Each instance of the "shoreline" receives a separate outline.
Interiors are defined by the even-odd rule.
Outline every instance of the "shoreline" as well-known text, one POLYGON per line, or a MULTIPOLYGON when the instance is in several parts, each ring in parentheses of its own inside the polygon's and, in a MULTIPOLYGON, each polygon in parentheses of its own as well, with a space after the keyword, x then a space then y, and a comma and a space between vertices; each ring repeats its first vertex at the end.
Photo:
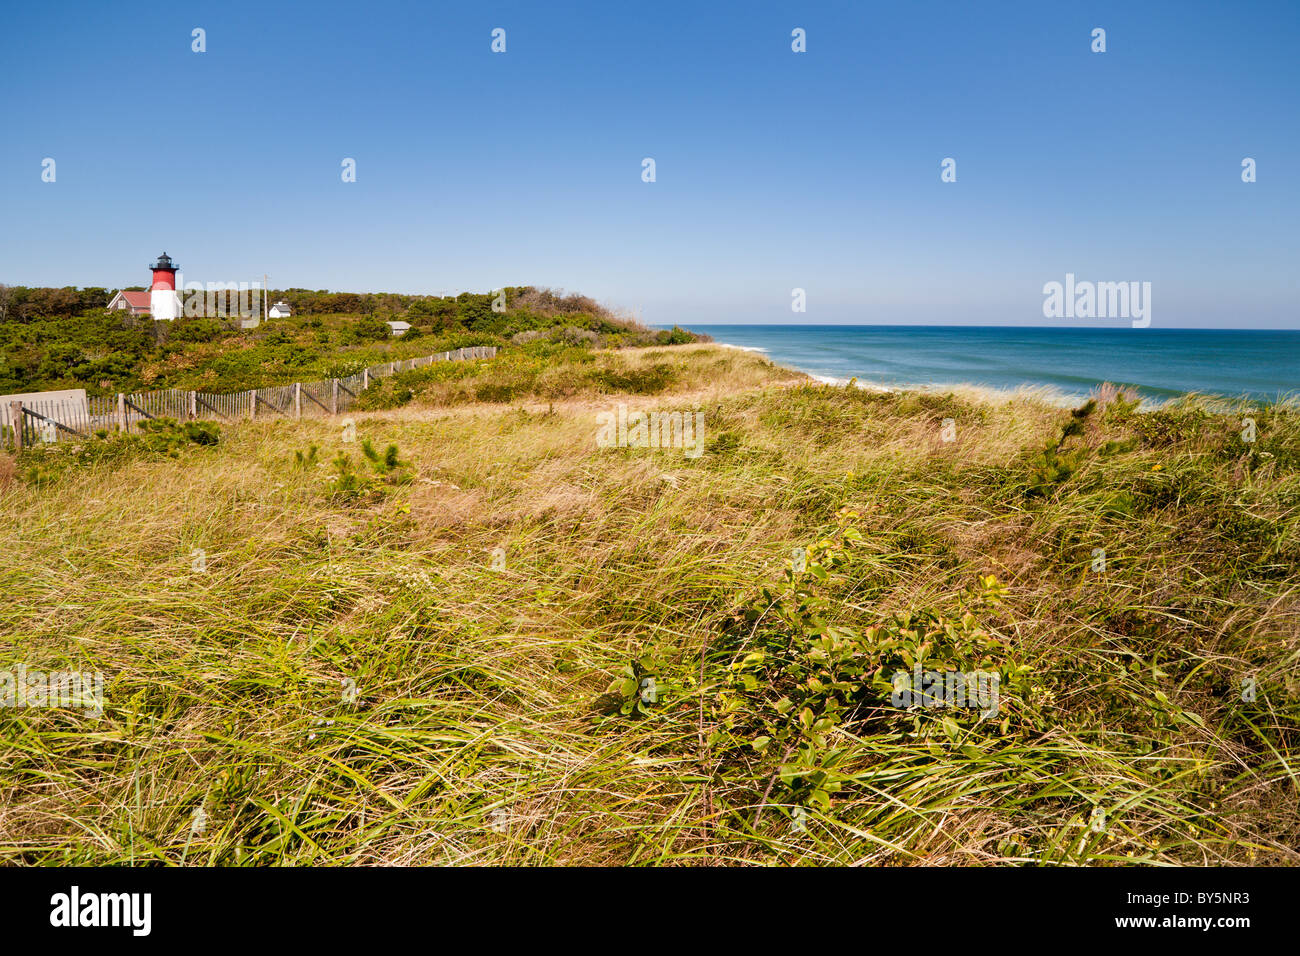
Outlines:
POLYGON ((951 392, 979 394, 989 400, 1005 401, 1029 397, 1063 408, 1074 408, 1087 401, 1105 384, 1115 384, 1122 390, 1132 392, 1140 398, 1139 411, 1153 410, 1183 399, 1196 397, 1231 408, 1243 403, 1277 405, 1300 403, 1300 388, 1273 398, 1260 398, 1245 393, 1237 395, 1191 389, 1155 396, 1142 394, 1142 386, 1105 381, 1097 383, 1086 393, 1071 393, 1052 383, 1027 381, 1014 385, 1000 386, 970 382, 927 382, 885 383, 856 376, 844 377, 813 371, 773 357, 769 348, 743 345, 715 340, 712 344, 728 349, 758 354, 782 367, 806 376, 822 384, 837 387, 852 385, 861 389, 884 394, 913 391, 935 394, 951 392))

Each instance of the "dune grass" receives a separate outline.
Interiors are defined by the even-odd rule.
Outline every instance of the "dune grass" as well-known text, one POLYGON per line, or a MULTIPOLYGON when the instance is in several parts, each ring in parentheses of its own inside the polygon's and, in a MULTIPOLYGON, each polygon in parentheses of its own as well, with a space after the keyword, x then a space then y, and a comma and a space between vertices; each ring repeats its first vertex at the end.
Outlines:
POLYGON ((384 384, 354 416, 359 443, 343 443, 341 420, 251 423, 223 429, 218 445, 39 450, 0 464, 0 669, 103 671, 104 715, 54 708, 0 708, 0 861, 11 864, 1295 864, 1300 861, 1300 414, 1294 406, 1216 405, 1196 397, 1144 414, 1111 393, 1076 417, 1036 395, 882 393, 814 384, 755 355, 706 345, 617 352, 517 351, 384 384), (595 415, 622 402, 632 409, 704 411, 706 452, 693 460, 676 449, 597 448, 595 415), (938 669, 995 671, 1002 678, 999 712, 891 706, 890 674, 919 660, 938 669), (1256 422, 1256 441, 1242 440, 1244 417, 1256 422))

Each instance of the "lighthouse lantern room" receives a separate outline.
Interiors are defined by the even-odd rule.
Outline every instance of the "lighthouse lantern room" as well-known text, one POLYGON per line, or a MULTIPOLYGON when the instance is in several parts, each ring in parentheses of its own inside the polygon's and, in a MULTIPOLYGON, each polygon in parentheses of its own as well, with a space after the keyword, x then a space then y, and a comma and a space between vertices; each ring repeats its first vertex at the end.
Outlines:
POLYGON ((150 289, 150 311, 153 319, 162 320, 170 320, 178 318, 181 314, 181 303, 176 288, 176 274, 179 268, 165 252, 150 267, 152 271, 152 281, 150 289))

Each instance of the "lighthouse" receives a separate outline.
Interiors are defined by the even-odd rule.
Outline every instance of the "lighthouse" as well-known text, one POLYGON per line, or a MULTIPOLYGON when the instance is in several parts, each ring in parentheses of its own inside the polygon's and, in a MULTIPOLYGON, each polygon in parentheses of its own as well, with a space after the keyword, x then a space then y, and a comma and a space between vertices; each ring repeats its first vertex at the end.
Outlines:
POLYGON ((152 281, 150 289, 150 310, 152 318, 156 320, 170 320, 178 318, 181 314, 181 302, 176 290, 176 274, 178 267, 165 252, 150 267, 152 271, 152 281))

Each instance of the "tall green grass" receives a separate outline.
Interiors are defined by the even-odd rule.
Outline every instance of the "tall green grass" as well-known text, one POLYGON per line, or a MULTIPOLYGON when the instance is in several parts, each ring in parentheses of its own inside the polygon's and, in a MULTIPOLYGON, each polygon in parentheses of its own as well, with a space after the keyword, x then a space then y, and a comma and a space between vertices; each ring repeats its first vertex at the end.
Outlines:
POLYGON ((551 350, 545 363, 510 355, 405 383, 412 395, 392 408, 356 412, 358 438, 399 451, 386 472, 328 421, 248 423, 173 457, 141 447, 94 454, 63 448, 24 455, 0 500, 0 668, 102 670, 108 691, 104 716, 49 709, 0 709, 0 860, 10 863, 177 864, 1296 864, 1300 736, 1300 416, 1294 406, 1219 406, 1196 398, 1147 414, 1112 399, 1061 441, 1072 415, 1035 395, 880 393, 811 384, 750 354, 696 346, 608 355, 551 350), (893 708, 881 683, 903 654, 1006 673, 999 718, 893 708), (703 409, 709 451, 695 460, 674 449, 597 449, 595 414, 621 401, 634 409, 703 409), (361 479, 340 495, 334 459, 347 454, 361 479), (1072 457, 1068 475, 1041 459, 1048 442, 1072 457), (812 570, 793 570, 795 547, 809 548, 812 570), (1245 416, 1259 424, 1255 443, 1241 440, 1245 416), (640 699, 643 678, 655 679, 654 702, 640 699))

